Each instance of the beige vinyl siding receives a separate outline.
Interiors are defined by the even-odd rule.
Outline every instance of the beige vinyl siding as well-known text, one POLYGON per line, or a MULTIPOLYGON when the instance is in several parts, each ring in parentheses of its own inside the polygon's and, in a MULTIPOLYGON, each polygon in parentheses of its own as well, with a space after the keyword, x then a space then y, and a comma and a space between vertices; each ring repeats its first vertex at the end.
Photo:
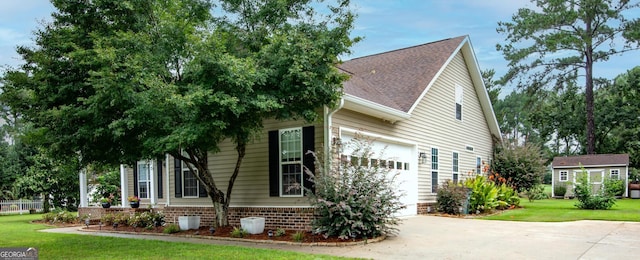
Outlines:
MULTIPOLYGON (((370 132, 417 142, 419 152, 426 152, 431 159, 431 147, 437 147, 439 151, 439 179, 441 183, 452 178, 452 151, 459 152, 459 176, 461 180, 466 178, 468 172, 476 169, 476 157, 481 156, 484 162, 491 158, 493 142, 486 119, 483 113, 473 84, 462 54, 458 53, 437 79, 413 111, 410 119, 391 124, 387 121, 344 109, 337 112, 333 117, 334 137, 339 127, 343 127, 370 132), (456 84, 463 87, 463 96, 462 121, 456 120, 455 115, 455 88, 456 84), (465 146, 473 146, 474 152, 467 151, 465 146)), ((430 158, 427 163, 418 165, 418 202, 427 202, 436 199, 431 191, 430 158)))
MULTIPOLYGON (((269 196, 268 132, 274 130, 313 125, 302 121, 286 121, 266 120, 264 124, 265 130, 247 147, 246 154, 241 166, 240 172, 234 184, 231 196, 230 206, 246 206, 305 207, 310 205, 306 197, 285 198, 269 196)), ((226 192, 230 176, 232 175, 237 157, 234 144, 227 140, 220 145, 221 151, 215 154, 209 154, 209 167, 220 190, 226 192)), ((176 206, 211 206, 212 202, 209 197, 199 198, 175 198, 175 184, 174 159, 170 157, 169 169, 171 205, 176 206)), ((317 152, 323 148, 323 122, 313 123, 315 132, 315 146, 317 152)))

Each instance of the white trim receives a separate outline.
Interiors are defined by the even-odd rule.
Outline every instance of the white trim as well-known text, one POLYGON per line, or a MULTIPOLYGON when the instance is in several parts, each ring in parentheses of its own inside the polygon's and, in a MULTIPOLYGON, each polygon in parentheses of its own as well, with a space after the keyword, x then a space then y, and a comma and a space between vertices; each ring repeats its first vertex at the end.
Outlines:
POLYGON ((617 180, 620 180, 622 176, 621 175, 621 170, 618 168, 610 168, 609 171, 609 178, 611 178, 612 172, 613 170, 614 172, 614 170, 618 172, 618 175, 617 173, 618 177, 617 180))
POLYGON ((149 191, 150 206, 155 207, 156 205, 158 200, 157 195, 158 194, 157 189, 157 170, 155 166, 156 162, 155 160, 148 160, 149 166, 149 186, 150 184, 149 191))
POLYGON ((464 114, 463 116, 464 107, 463 103, 464 97, 464 89, 460 84, 456 83, 454 87, 454 119, 458 122, 464 122, 464 114), (457 110, 458 104, 460 104, 460 117, 458 120, 457 115, 458 115, 457 110))
POLYGON ((451 152, 452 166, 452 175, 451 177, 453 181, 454 177, 453 179, 454 174, 456 174, 458 175, 458 179, 456 180, 460 181, 460 153, 457 151, 453 151, 451 152), (457 159, 457 165, 454 164, 454 154, 456 154, 458 158, 457 159), (454 166, 457 166, 457 171, 454 171, 454 166))
POLYGON ((476 156, 474 166, 474 171, 477 170, 479 170, 480 171, 475 173, 477 174, 482 174, 482 170, 483 166, 482 156, 480 156, 476 154, 476 156), (478 166, 478 159, 480 159, 480 163, 478 166))
MULTIPOLYGON (((624 164, 606 164, 604 165, 582 165, 583 168, 587 169, 589 168, 612 167, 628 167, 628 165, 624 164)), ((579 168, 582 166, 579 165, 575 165, 577 166, 554 166, 551 168, 556 169, 568 169, 579 168)))
POLYGON ((171 197, 170 188, 171 183, 170 178, 170 171, 169 162, 170 158, 169 154, 166 154, 165 157, 165 163, 166 181, 165 179, 166 187, 166 206, 170 206, 171 205, 170 200, 171 197))
POLYGON ((289 128, 278 129, 278 168, 279 190, 279 197, 287 198, 288 197, 304 197, 304 161, 303 159, 304 155, 303 148, 304 144, 303 127, 293 127, 289 128), (283 194, 283 185, 282 161, 282 146, 281 148, 282 141, 281 136, 283 131, 295 131, 299 129, 300 135, 300 151, 301 155, 299 163, 301 167, 300 166, 301 171, 300 175, 300 195, 287 195, 283 194))
POLYGON ((349 94, 344 94, 344 98, 345 102, 343 107, 347 109, 353 110, 358 112, 387 120, 392 123, 408 119, 411 117, 410 113, 406 113, 402 111, 385 106, 378 103, 374 102, 349 94))
POLYGON ((340 127, 339 130, 340 137, 345 133, 352 134, 350 135, 355 135, 356 133, 383 141, 398 144, 409 146, 416 146, 416 148, 418 144, 417 142, 399 138, 377 134, 370 132, 362 131, 344 127, 340 127))
MULTIPOLYGON (((151 181, 152 169, 149 160, 142 160, 136 162, 136 166, 135 166, 138 173, 136 178, 138 179, 134 180, 137 184, 138 189, 137 192, 139 198, 142 199, 150 199, 152 194, 151 193, 151 181), (140 181, 141 172, 139 167, 141 163, 142 164, 147 165, 147 172, 148 176, 147 177, 146 184, 147 192, 146 197, 142 197, 141 195, 140 188, 141 188, 140 181)), ((127 203, 123 204, 123 208, 126 204, 129 204, 127 203)), ((134 195, 135 193, 137 191, 134 191, 134 195)))
POLYGON ((561 182, 568 182, 569 176, 569 171, 567 170, 560 170, 562 171, 558 171, 558 181, 561 182), (566 179, 564 180, 562 180, 562 174, 563 172, 566 173, 566 179))
POLYGON ((87 183, 86 168, 84 168, 80 170, 79 175, 80 195, 80 207, 88 207, 88 191, 87 193, 88 188, 87 183))
MULTIPOLYGON (((128 204, 128 181, 127 170, 126 165, 122 164, 120 165, 121 193, 121 206, 124 207, 128 204)), ((137 163, 136 161, 136 166, 134 167, 137 167, 137 163)), ((132 181, 136 181, 138 180, 134 180, 132 181)))

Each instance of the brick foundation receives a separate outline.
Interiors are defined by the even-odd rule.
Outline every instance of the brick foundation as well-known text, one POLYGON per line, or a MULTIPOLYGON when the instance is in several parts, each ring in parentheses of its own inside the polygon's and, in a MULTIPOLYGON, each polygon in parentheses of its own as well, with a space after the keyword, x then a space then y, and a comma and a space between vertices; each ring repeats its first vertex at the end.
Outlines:
POLYGON ((433 202, 429 202, 425 203, 418 203, 417 206, 418 214, 422 215, 429 214, 436 212, 435 205, 437 203, 433 202))
MULTIPOLYGON (((314 210, 311 208, 280 208, 258 207, 234 207, 229 209, 229 224, 232 226, 240 226, 240 219, 246 217, 265 217, 265 229, 273 229, 280 228, 298 230, 311 230, 311 222, 314 216, 314 210)), ((179 216, 201 216, 200 226, 208 226, 215 222, 215 212, 213 207, 176 207, 170 206, 164 208, 165 222, 177 224, 179 216)))

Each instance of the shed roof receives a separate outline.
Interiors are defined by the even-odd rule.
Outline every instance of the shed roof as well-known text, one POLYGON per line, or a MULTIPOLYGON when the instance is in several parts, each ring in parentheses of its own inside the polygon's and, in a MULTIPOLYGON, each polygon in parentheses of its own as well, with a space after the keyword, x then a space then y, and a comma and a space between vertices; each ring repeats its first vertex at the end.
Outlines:
POLYGON ((587 166, 629 166, 629 154, 594 154, 592 155, 582 155, 576 156, 558 157, 554 157, 552 165, 553 168, 562 168, 579 167, 580 165, 587 166))

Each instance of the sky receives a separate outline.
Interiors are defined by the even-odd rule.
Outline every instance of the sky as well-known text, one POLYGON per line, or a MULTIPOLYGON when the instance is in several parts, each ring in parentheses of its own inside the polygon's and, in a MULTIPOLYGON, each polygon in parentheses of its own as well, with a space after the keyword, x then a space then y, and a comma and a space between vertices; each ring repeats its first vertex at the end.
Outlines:
MULTIPOLYGON (((534 8, 535 6, 527 0, 352 0, 352 5, 357 15, 353 36, 365 37, 352 48, 352 54, 342 58, 349 59, 464 35, 469 36, 481 70, 494 69, 497 77, 507 72, 507 63, 494 46, 504 41, 505 36, 496 32, 498 21, 510 21, 512 16, 520 8, 534 8)), ((0 66, 16 67, 23 63, 14 48, 19 45, 33 46, 33 32, 43 20, 50 21, 50 14, 55 10, 48 0, 1 0, 0 5, 0 66)), ((593 72, 596 77, 612 78, 638 65, 637 58, 640 52, 635 51, 611 58, 609 61, 596 64, 593 72)), ((626 15, 627 19, 640 17, 640 10, 626 15)), ((502 90, 503 96, 512 90, 508 87, 502 90)))

